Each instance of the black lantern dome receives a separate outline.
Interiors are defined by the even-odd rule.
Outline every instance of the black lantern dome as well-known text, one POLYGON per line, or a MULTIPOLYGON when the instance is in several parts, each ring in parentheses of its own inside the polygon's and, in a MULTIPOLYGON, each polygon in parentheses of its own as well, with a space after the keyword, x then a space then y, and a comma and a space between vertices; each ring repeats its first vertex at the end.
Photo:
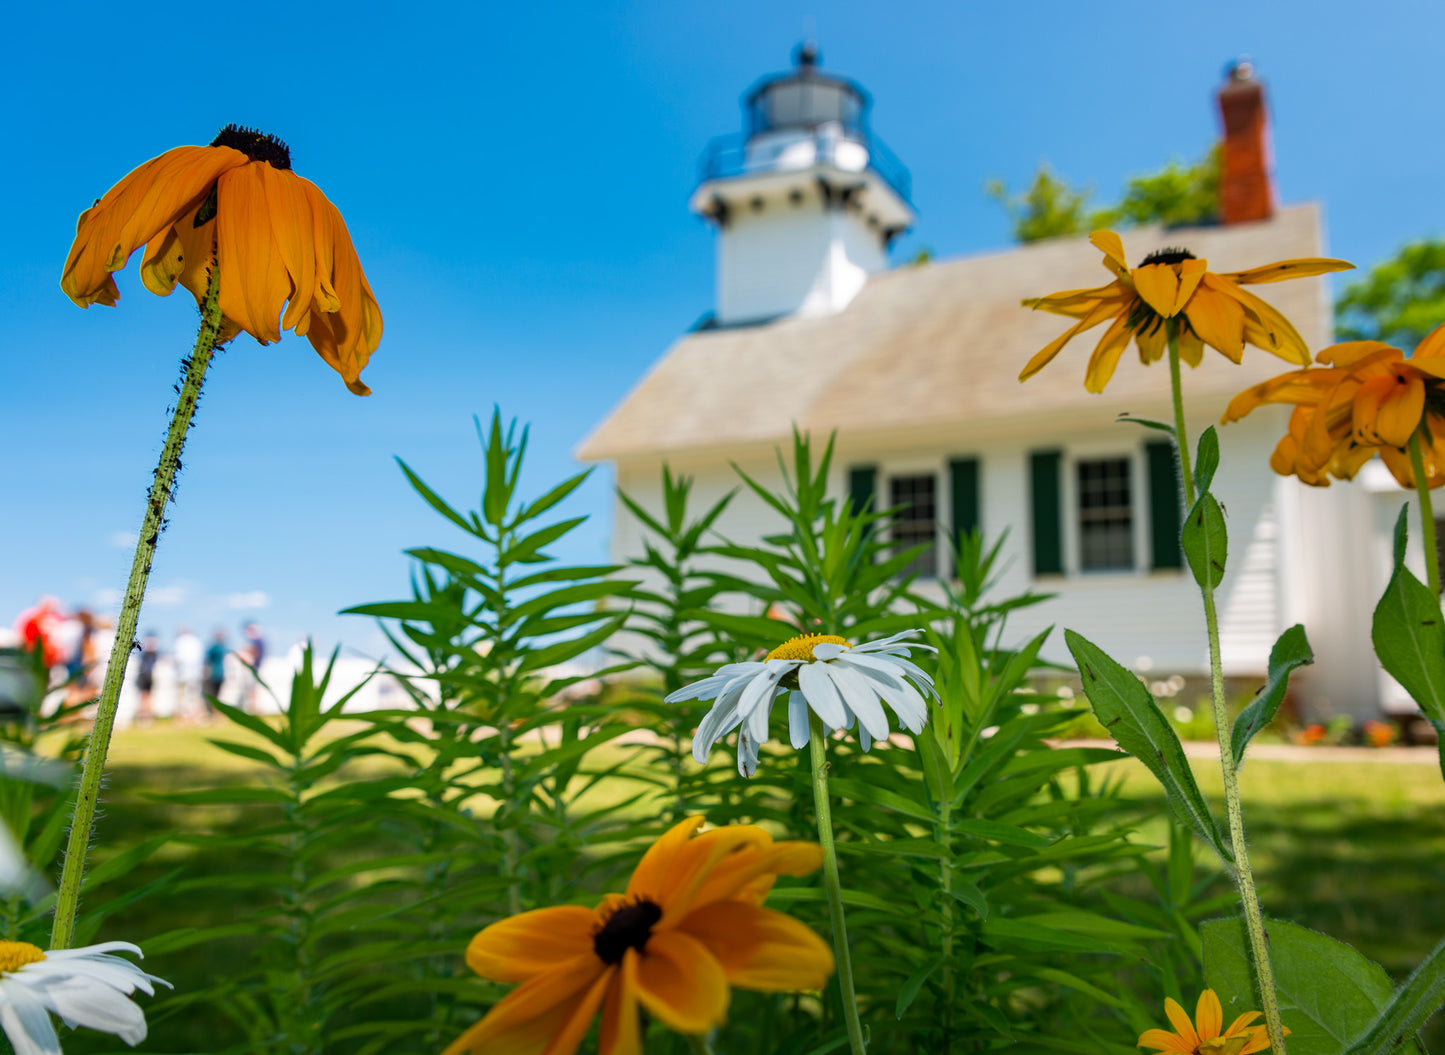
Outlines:
POLYGON ((847 78, 823 72, 819 67, 820 56, 813 43, 803 43, 794 52, 795 68, 788 73, 765 78, 745 97, 746 132, 749 137, 784 130, 810 130, 833 123, 841 126, 844 135, 864 141, 868 138, 867 114, 872 102, 868 95, 858 84, 847 78))

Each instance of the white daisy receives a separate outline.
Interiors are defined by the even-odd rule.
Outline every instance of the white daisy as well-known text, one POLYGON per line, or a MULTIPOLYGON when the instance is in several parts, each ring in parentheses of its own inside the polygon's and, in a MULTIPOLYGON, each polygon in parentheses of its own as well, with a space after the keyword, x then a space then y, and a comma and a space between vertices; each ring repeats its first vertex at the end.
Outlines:
POLYGON ((49 1013, 54 1012, 70 1028, 82 1026, 116 1035, 133 1047, 146 1037, 147 1027, 143 1012, 128 996, 137 989, 153 996, 153 982, 170 985, 159 978, 148 974, 127 959, 109 954, 112 950, 126 950, 141 956, 141 950, 131 943, 115 941, 73 949, 46 952, 28 942, 0 941, 0 1025, 17 1055, 60 1055, 61 1047, 49 1013))
POLYGON ((693 757, 702 764, 718 739, 739 728, 737 747, 739 772, 750 777, 757 768, 760 745, 766 741, 773 702, 787 688, 790 741, 797 750, 809 745, 809 707, 830 731, 852 727, 856 717, 862 749, 869 750, 874 740, 889 736, 889 722, 881 703, 887 702, 907 730, 917 735, 927 722, 927 704, 923 694, 936 695, 931 677, 908 659, 909 649, 937 649, 903 640, 921 632, 912 629, 878 641, 853 646, 839 635, 800 634, 774 649, 763 661, 726 664, 710 676, 668 695, 666 702, 714 698, 716 703, 702 720, 693 739, 693 757))

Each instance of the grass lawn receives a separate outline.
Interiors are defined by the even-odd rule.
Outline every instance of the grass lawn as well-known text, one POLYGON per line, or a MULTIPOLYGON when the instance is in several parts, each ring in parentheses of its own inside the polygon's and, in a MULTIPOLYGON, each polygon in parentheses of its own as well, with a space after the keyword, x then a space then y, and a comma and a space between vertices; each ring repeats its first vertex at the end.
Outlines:
MULTIPOLYGON (((1349 942, 1401 979, 1445 933, 1445 785, 1436 766, 1385 762, 1251 760, 1243 772, 1242 787, 1252 851, 1267 912, 1301 922, 1349 942)), ((190 789, 252 779, 256 766, 210 747, 206 737, 247 738, 231 727, 174 729, 164 724, 147 729, 126 729, 117 736, 99 834, 100 847, 120 846, 163 829, 194 831, 236 830, 250 822, 242 811, 173 806, 148 799, 147 792, 190 789)), ((101 936, 137 939, 186 923, 201 926, 226 914, 223 902, 197 899, 183 906, 154 897, 132 908, 101 936)), ((181 864, 192 874, 224 872, 229 864, 221 857, 199 860, 195 849, 176 843, 165 848, 133 876, 143 882, 181 864)), ((1122 796, 1144 807, 1163 801, 1151 776, 1131 759, 1095 769, 1122 781, 1122 796)), ((1223 817, 1222 790, 1216 763, 1195 759, 1195 774, 1223 817)), ((1164 822, 1150 821, 1140 830, 1141 841, 1164 844, 1164 822)), ((195 949, 187 965, 203 970, 204 953, 195 949)), ((1445 1042, 1445 1030, 1437 1026, 1428 1039, 1445 1042)), ((628 750, 610 745, 600 752, 628 750)))

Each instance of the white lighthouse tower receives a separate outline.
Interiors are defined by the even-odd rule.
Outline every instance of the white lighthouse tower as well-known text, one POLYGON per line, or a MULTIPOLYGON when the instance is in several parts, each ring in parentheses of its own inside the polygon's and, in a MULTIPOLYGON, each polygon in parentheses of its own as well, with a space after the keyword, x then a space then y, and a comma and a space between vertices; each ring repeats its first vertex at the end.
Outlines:
POLYGON ((692 210, 716 223, 718 231, 715 325, 725 326, 763 322, 788 315, 827 315, 843 310, 871 275, 886 268, 888 244, 913 223, 908 172, 869 128, 870 96, 852 80, 820 71, 818 51, 809 43, 797 48, 793 71, 763 79, 744 96, 745 132, 712 140, 701 160, 700 182, 689 203, 692 210))

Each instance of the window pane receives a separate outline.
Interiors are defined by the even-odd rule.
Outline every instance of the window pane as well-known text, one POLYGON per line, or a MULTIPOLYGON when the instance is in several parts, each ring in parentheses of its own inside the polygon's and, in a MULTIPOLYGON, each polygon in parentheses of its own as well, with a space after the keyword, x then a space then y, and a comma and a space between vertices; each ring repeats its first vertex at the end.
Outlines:
POLYGON ((915 574, 922 578, 936 578, 936 482, 933 474, 890 477, 890 507, 902 507, 894 517, 891 535, 896 553, 920 544, 928 547, 906 566, 903 574, 915 574))
POLYGON ((1126 457, 1081 461, 1077 464, 1080 550, 1080 568, 1085 571, 1135 569, 1129 461, 1126 457))

